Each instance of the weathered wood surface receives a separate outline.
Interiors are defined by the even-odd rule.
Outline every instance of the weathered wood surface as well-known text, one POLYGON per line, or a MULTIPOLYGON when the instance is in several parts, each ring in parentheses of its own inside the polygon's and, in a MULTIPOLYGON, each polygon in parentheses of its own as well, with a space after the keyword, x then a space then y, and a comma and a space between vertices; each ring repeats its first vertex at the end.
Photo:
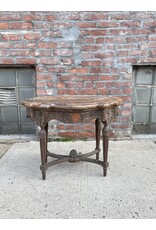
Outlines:
POLYGON ((27 99, 21 103, 23 104, 21 105, 27 106, 25 107, 40 109, 38 108, 57 110, 66 110, 66 108, 69 112, 70 108, 72 110, 86 110, 110 108, 115 107, 121 104, 122 104, 122 99, 118 97, 102 96, 84 96, 72 95, 70 96, 43 96, 27 99))

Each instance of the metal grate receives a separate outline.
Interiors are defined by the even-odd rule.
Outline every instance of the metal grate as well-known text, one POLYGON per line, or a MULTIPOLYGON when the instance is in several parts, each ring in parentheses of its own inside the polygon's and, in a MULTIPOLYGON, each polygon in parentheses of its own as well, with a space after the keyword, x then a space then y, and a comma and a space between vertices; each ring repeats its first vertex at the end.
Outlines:
POLYGON ((0 104, 16 104, 16 96, 15 89, 11 88, 0 88, 0 104))
POLYGON ((134 68, 134 79, 133 110, 133 115, 132 113, 133 121, 133 133, 138 134, 156 134, 156 67, 154 66, 138 66, 134 68))

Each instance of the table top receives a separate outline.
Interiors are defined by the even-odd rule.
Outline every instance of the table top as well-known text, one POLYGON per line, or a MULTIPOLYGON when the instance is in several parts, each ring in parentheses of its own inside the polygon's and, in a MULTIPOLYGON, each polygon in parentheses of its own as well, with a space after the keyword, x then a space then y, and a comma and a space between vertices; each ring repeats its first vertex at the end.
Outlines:
POLYGON ((41 96, 27 99, 22 102, 22 106, 23 105, 26 107, 34 109, 51 109, 67 110, 71 109, 72 110, 97 109, 112 108, 114 107, 122 104, 122 99, 119 97, 106 96, 102 96, 94 95, 96 96, 75 95, 71 95, 69 96, 41 96))

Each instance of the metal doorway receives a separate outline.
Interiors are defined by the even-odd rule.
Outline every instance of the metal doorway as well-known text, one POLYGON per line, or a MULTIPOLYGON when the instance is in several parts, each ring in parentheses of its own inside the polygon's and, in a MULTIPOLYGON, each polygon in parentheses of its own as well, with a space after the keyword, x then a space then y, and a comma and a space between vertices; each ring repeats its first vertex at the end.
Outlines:
POLYGON ((132 118, 133 124, 133 128, 132 133, 135 134, 156 134, 156 66, 135 66, 134 69, 134 80, 133 91, 134 89, 133 98, 132 118))
POLYGON ((36 94, 35 86, 36 86, 35 68, 25 67, 11 68, 1 67, 0 70, 0 134, 35 134, 36 132, 36 127, 32 121, 26 117, 26 109, 21 105, 21 101, 25 99, 30 97, 34 97, 36 94))

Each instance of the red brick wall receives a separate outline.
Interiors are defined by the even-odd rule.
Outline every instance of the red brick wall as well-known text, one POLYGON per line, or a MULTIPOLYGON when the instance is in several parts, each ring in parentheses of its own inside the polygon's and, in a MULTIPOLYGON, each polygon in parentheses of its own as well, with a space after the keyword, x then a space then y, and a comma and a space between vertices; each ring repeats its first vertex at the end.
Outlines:
MULTIPOLYGON (((115 135, 122 136, 130 135, 132 126, 131 119, 132 91, 132 68, 133 64, 154 64, 156 61, 156 12, 43 12, 0 12, 0 64, 32 64, 36 66, 37 91, 37 95, 62 95, 67 94, 71 95, 75 94, 104 95, 113 95, 120 96, 125 100, 120 110, 119 115, 112 125, 115 130, 115 135)), ((83 137, 92 137, 94 130, 91 123, 78 126, 53 122, 51 122, 51 128, 53 135, 83 137)))

